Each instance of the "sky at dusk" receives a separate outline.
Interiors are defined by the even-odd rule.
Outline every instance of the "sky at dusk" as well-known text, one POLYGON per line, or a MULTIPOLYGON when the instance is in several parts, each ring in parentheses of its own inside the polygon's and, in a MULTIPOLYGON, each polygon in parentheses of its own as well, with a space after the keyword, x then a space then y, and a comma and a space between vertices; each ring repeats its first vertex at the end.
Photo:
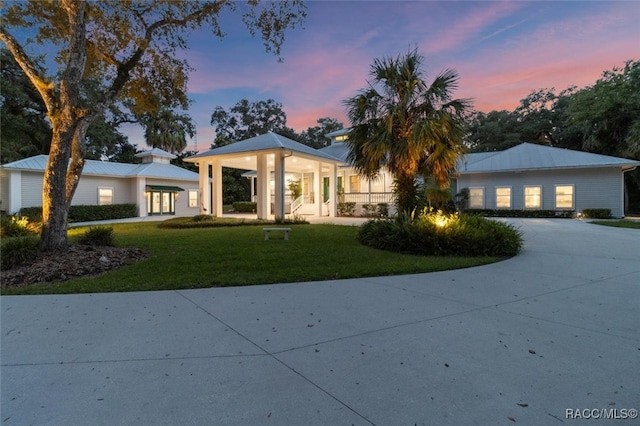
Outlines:
MULTIPOLYGON (((191 34, 187 58, 193 68, 188 87, 193 103, 189 111, 197 126, 197 138, 191 141, 187 149, 207 150, 216 134, 209 122, 216 105, 228 109, 244 97, 251 102, 272 99, 281 103, 287 115, 287 125, 299 132, 315 125, 319 117, 334 117, 348 126, 343 101, 366 87, 371 64, 375 58, 394 57, 414 49, 425 57, 424 69, 428 83, 446 68, 456 69, 460 78, 456 98, 473 98, 475 109, 486 112, 493 110, 514 110, 531 91, 543 88, 554 88, 558 92, 572 85, 583 87, 595 83, 602 73, 631 59, 640 60, 640 2, 632 1, 509 1, 309 1, 305 26, 288 31, 282 52, 283 62, 265 52, 261 40, 250 36, 236 14, 225 15, 222 24, 227 36, 221 40, 204 31, 191 34)), ((141 129, 130 128, 125 131, 140 150, 146 148, 141 129)))

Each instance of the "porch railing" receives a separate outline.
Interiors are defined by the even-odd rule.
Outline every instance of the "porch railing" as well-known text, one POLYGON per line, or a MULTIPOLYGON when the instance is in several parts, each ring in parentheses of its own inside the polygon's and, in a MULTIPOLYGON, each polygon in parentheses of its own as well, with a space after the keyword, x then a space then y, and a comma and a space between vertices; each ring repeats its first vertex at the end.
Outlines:
POLYGON ((357 204, 374 204, 385 203, 389 204, 393 203, 393 192, 372 192, 370 193, 346 193, 340 194, 339 199, 340 202, 354 202, 357 204))

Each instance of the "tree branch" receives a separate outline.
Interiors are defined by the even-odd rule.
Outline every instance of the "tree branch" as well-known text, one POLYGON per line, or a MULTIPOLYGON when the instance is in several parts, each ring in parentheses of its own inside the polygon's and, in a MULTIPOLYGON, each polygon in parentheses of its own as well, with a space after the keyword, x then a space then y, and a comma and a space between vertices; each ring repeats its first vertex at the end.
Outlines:
POLYGON ((42 98, 48 111, 51 112, 57 108, 57 100, 55 96, 55 86, 51 81, 47 81, 44 76, 40 75, 36 67, 17 40, 12 35, 5 31, 4 27, 0 27, 0 39, 7 47, 20 67, 36 89, 42 98))

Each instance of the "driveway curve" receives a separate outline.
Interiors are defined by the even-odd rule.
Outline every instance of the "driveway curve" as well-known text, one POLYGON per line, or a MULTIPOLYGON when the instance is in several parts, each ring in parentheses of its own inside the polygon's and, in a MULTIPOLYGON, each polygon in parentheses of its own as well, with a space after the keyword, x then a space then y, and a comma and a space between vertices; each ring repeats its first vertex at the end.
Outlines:
POLYGON ((621 419, 615 424, 639 424, 640 395, 640 231, 599 226, 575 220, 523 219, 509 221, 523 230, 525 242, 521 255, 492 265, 438 273, 263 286, 155 292, 1 297, 1 425, 496 425, 611 424, 610 417, 621 419))

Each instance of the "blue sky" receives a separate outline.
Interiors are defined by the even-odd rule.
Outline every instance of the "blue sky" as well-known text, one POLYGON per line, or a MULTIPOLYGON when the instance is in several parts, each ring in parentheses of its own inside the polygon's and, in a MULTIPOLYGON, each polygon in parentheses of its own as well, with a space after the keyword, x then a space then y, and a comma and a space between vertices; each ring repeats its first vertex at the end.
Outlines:
MULTIPOLYGON (((227 34, 222 41, 203 31, 192 34, 190 50, 185 53, 194 70, 190 75, 189 90, 193 103, 189 112, 198 126, 197 149, 208 149, 215 135, 209 118, 217 104, 227 109, 243 98, 253 101, 273 99, 283 104, 288 126, 300 131, 315 125, 318 117, 335 117, 348 126, 342 101, 365 88, 372 59, 401 54, 415 48, 425 56, 425 71, 429 80, 446 68, 454 68, 461 78, 455 96, 473 98, 475 108, 481 111, 514 109, 522 99, 534 90, 552 87, 559 91, 573 85, 583 87, 594 83, 604 71, 623 65, 626 60, 640 58, 640 1, 536 1, 532 2, 462 1, 309 1, 305 27, 289 31, 282 51, 283 63, 264 51, 261 40, 248 35, 237 14, 223 17, 222 25, 227 34)), ((141 130, 127 129, 131 142, 145 149, 141 130)), ((187 149, 195 149, 194 139, 187 149)))

